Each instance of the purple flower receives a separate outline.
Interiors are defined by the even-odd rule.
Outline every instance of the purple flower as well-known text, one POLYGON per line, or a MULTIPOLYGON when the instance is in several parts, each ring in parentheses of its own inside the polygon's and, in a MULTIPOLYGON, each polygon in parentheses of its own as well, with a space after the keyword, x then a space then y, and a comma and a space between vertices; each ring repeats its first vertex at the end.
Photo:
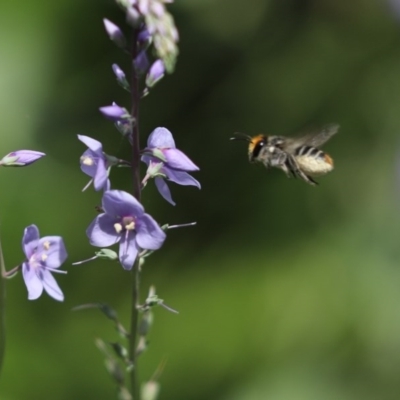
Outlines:
POLYGON ((141 50, 137 56, 134 61, 134 65, 136 70, 141 73, 145 73, 148 70, 149 66, 149 61, 145 50, 141 50))
POLYGON ((151 87, 153 86, 164 76, 165 70, 164 64, 162 60, 156 60, 152 65, 146 77, 146 85, 147 87, 151 87))
POLYGON ((118 82, 121 82, 126 81, 126 77, 124 71, 120 68, 118 64, 113 64, 112 67, 113 71, 118 82))
POLYGON ((151 36, 149 32, 146 27, 143 27, 141 31, 139 32, 138 37, 137 39, 140 46, 143 47, 147 47, 149 43, 151 40, 151 36))
POLYGON ((107 247, 119 242, 119 259, 124 269, 128 270, 132 269, 140 249, 153 250, 159 249, 162 245, 166 237, 166 235, 152 217, 144 212, 143 206, 130 194, 119 190, 112 190, 104 192, 102 200, 102 207, 105 212, 97 216, 87 229, 87 235, 92 245, 99 247, 107 247))
POLYGON ((12 152, 3 157, 0 161, 0 166, 24 166, 29 165, 46 155, 44 153, 36 151, 28 150, 17 150, 19 151, 12 152))
POLYGON ((113 104, 109 106, 100 107, 99 109, 102 114, 107 118, 115 122, 122 120, 128 119, 130 116, 126 109, 117 105, 114 101, 113 104))
POLYGON ((33 300, 39 298, 44 289, 50 296, 59 301, 63 301, 64 295, 50 272, 67 273, 64 271, 57 270, 66 259, 67 255, 63 240, 60 236, 47 236, 40 239, 38 229, 35 225, 31 225, 24 229, 24 234, 22 242, 22 247, 27 259, 22 265, 23 278, 28 290, 28 299, 33 300))
POLYGON ((89 137, 82 135, 78 135, 78 139, 85 144, 88 148, 83 154, 80 159, 81 169, 83 172, 92 178, 88 185, 84 189, 84 191, 93 180, 95 191, 103 190, 109 190, 110 186, 110 182, 108 178, 108 161, 104 153, 102 148, 102 144, 98 141, 89 137))
POLYGON ((103 19, 104 26, 109 37, 117 46, 121 48, 125 48, 126 44, 126 39, 120 28, 115 24, 107 19, 103 19))
POLYGON ((200 183, 186 172, 200 170, 184 153, 177 149, 171 132, 167 128, 159 127, 154 130, 150 135, 147 142, 147 147, 144 155, 141 160, 147 164, 149 169, 147 173, 150 177, 154 177, 156 186, 163 198, 173 205, 176 203, 172 200, 170 191, 164 178, 181 185, 191 185, 200 188, 200 183), (151 171, 157 171, 152 175, 151 171))

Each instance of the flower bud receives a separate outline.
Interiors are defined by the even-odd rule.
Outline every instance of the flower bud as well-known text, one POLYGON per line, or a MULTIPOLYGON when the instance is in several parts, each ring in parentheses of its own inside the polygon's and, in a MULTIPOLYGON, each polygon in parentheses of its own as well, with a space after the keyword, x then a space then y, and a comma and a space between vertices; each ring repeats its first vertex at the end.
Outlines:
POLYGON ((134 66, 137 72, 142 73, 146 73, 149 67, 149 63, 147 55, 145 50, 143 50, 139 52, 134 61, 134 66))
POLYGON ((164 63, 160 60, 156 60, 152 65, 146 77, 146 85, 147 87, 151 87, 155 85, 164 75, 165 71, 164 63))
POLYGON ((136 28, 139 26, 142 20, 142 17, 137 9, 132 5, 127 8, 126 11, 126 21, 131 27, 136 28))
POLYGON ((121 86, 125 89, 129 91, 130 89, 129 84, 126 78, 126 76, 124 72, 117 64, 113 64, 112 67, 114 73, 118 83, 121 86))
POLYGON ((126 39, 119 27, 112 22, 107 19, 103 19, 104 26, 109 37, 117 46, 121 48, 125 48, 126 46, 126 39))
POLYGON ((127 110, 126 109, 119 106, 115 103, 111 104, 113 105, 101 107, 99 109, 102 114, 107 118, 115 122, 121 120, 126 119, 130 116, 127 110))
POLYGON ((15 166, 17 167, 29 165, 44 156, 45 156, 45 153, 29 150, 17 150, 19 151, 12 152, 3 157, 0 161, 0 166, 15 166))
POLYGON ((110 260, 113 261, 118 260, 118 254, 114 251, 110 249, 104 248, 99 251, 95 253, 97 258, 110 260))

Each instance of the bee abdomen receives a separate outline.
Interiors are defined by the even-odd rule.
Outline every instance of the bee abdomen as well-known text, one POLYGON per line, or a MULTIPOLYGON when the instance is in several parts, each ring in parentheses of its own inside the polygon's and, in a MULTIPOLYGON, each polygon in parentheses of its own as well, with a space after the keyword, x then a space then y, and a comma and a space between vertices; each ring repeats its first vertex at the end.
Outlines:
POLYGON ((323 158, 325 157, 325 153, 321 150, 315 147, 306 145, 305 146, 301 146, 296 149, 295 151, 295 155, 298 156, 305 156, 317 158, 323 158))
POLYGON ((325 174, 333 169, 333 161, 331 157, 327 154, 321 150, 315 147, 311 146, 299 146, 295 151, 295 156, 296 160, 300 167, 302 171, 311 176, 316 176, 325 174))

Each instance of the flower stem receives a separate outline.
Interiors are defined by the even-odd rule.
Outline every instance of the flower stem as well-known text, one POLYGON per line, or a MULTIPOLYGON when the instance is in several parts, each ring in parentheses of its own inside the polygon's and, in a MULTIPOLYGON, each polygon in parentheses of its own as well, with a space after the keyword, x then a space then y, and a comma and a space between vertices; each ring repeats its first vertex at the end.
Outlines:
POLYGON ((0 241, 0 376, 1 374, 5 351, 6 340, 5 339, 5 302, 6 298, 5 277, 5 272, 6 274, 3 255, 2 247, 0 241))
POLYGON ((133 193, 135 198, 140 202, 141 200, 141 191, 140 168, 140 148, 139 125, 139 102, 140 98, 139 91, 139 82, 137 73, 134 62, 138 52, 138 45, 137 40, 139 32, 139 29, 133 29, 132 48, 132 64, 131 87, 131 99, 132 105, 131 114, 134 120, 132 131, 132 160, 131 164, 133 176, 133 193))
MULTIPOLYGON (((134 28, 132 35, 132 45, 131 54, 132 58, 131 89, 131 99, 132 105, 131 114, 134 120, 132 131, 132 159, 131 164, 133 179, 133 195, 140 203, 141 199, 140 159, 140 154, 139 121, 139 102, 140 98, 139 89, 139 82, 137 72, 134 63, 138 53, 138 40, 139 29, 134 28)), ((131 388, 131 392, 133 400, 140 400, 140 394, 138 378, 138 367, 136 349, 138 338, 138 326, 139 312, 138 308, 139 300, 139 258, 132 269, 132 288, 131 311, 131 318, 129 342, 129 358, 133 364, 130 372, 131 388)))

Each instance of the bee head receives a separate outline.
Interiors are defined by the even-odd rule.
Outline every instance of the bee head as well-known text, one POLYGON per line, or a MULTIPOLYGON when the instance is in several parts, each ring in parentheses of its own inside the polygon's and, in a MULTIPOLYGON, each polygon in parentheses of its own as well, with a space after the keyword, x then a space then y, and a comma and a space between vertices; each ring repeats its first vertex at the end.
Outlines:
POLYGON ((257 158, 258 157, 261 150, 267 143, 267 138, 265 135, 261 134, 260 135, 252 136, 254 137, 250 138, 248 149, 248 153, 250 162, 254 162, 257 158))
POLYGON ((254 162, 257 158, 262 148, 266 145, 267 141, 267 137, 266 136, 262 134, 258 135, 252 137, 243 133, 236 132, 234 137, 230 138, 230 140, 243 140, 249 142, 248 149, 249 162, 254 162))

